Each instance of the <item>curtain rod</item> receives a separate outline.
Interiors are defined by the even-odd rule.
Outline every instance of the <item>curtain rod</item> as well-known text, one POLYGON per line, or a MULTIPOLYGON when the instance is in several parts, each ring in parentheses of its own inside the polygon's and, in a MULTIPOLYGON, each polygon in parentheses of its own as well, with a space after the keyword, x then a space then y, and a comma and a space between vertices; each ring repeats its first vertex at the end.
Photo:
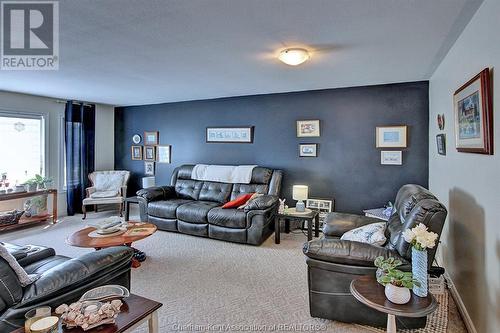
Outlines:
MULTIPOLYGON (((92 106, 95 104, 87 103, 89 102, 77 101, 72 101, 73 104, 82 104, 86 106, 92 106)), ((61 100, 56 100, 56 103, 60 103, 65 104, 69 101, 61 100)))

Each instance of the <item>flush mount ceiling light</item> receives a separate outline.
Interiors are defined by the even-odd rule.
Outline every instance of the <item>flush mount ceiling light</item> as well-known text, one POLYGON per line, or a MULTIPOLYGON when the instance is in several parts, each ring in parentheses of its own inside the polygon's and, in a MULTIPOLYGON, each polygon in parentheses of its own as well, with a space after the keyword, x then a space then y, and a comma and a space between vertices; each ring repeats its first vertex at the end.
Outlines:
POLYGON ((278 58, 279 60, 288 65, 295 66, 302 64, 310 58, 309 52, 305 49, 301 48, 287 48, 289 49, 282 50, 279 55, 278 58))

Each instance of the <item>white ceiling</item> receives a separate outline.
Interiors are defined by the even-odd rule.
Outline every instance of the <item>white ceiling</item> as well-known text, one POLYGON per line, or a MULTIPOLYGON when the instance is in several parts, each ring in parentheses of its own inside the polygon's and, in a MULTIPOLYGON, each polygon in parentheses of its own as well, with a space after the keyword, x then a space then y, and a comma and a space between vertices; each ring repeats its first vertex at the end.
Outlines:
POLYGON ((185 0, 60 0, 60 69, 56 71, 0 71, 0 89, 68 99, 74 99, 118 105, 132 105, 246 95, 424 80, 428 79, 483 0, 185 0), (277 52, 284 47, 302 46, 313 50, 312 59, 299 67, 286 66, 276 59, 277 52))

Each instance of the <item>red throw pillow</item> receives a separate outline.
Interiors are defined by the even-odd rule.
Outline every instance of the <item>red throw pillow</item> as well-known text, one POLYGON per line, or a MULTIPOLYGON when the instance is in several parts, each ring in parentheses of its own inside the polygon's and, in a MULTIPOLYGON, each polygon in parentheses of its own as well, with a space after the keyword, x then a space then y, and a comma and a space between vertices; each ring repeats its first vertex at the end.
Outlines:
POLYGON ((226 203, 222 206, 223 209, 234 208, 236 208, 244 204, 252 197, 253 193, 248 193, 250 194, 245 194, 240 196, 233 200, 226 203))

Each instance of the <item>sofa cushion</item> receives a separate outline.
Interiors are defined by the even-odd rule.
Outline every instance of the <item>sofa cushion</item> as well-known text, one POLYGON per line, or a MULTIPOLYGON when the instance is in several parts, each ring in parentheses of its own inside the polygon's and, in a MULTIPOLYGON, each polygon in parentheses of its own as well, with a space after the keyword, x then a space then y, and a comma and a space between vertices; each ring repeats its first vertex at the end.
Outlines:
POLYGON ((188 199, 198 200, 201 188, 204 182, 191 180, 178 179, 176 182, 175 186, 175 190, 179 198, 188 199))
POLYGON ((177 218, 185 222, 198 223, 208 223, 207 217, 208 213, 211 209, 220 205, 219 203, 207 201, 195 201, 188 203, 184 204, 177 208, 177 218))
POLYGON ((208 220, 209 224, 216 225, 229 228, 246 228, 246 211, 239 209, 224 209, 220 207, 212 208, 208 213, 208 220))
POLYGON ((273 170, 268 168, 258 166, 254 168, 252 172, 251 183, 256 184, 269 184, 270 180, 272 176, 273 170))
POLYGON ((268 190, 268 185, 260 184, 234 184, 233 187, 230 200, 233 200, 243 194, 254 193, 258 193, 267 194, 268 190))
POLYGON ((216 202, 223 203, 227 202, 231 193, 232 188, 232 184, 226 183, 212 182, 204 181, 199 196, 199 200, 216 202))
POLYGON ((148 214, 155 217, 174 219, 176 218, 176 211, 178 207, 182 205, 194 201, 186 199, 171 199, 167 200, 155 201, 149 203, 147 208, 148 210, 148 214))

